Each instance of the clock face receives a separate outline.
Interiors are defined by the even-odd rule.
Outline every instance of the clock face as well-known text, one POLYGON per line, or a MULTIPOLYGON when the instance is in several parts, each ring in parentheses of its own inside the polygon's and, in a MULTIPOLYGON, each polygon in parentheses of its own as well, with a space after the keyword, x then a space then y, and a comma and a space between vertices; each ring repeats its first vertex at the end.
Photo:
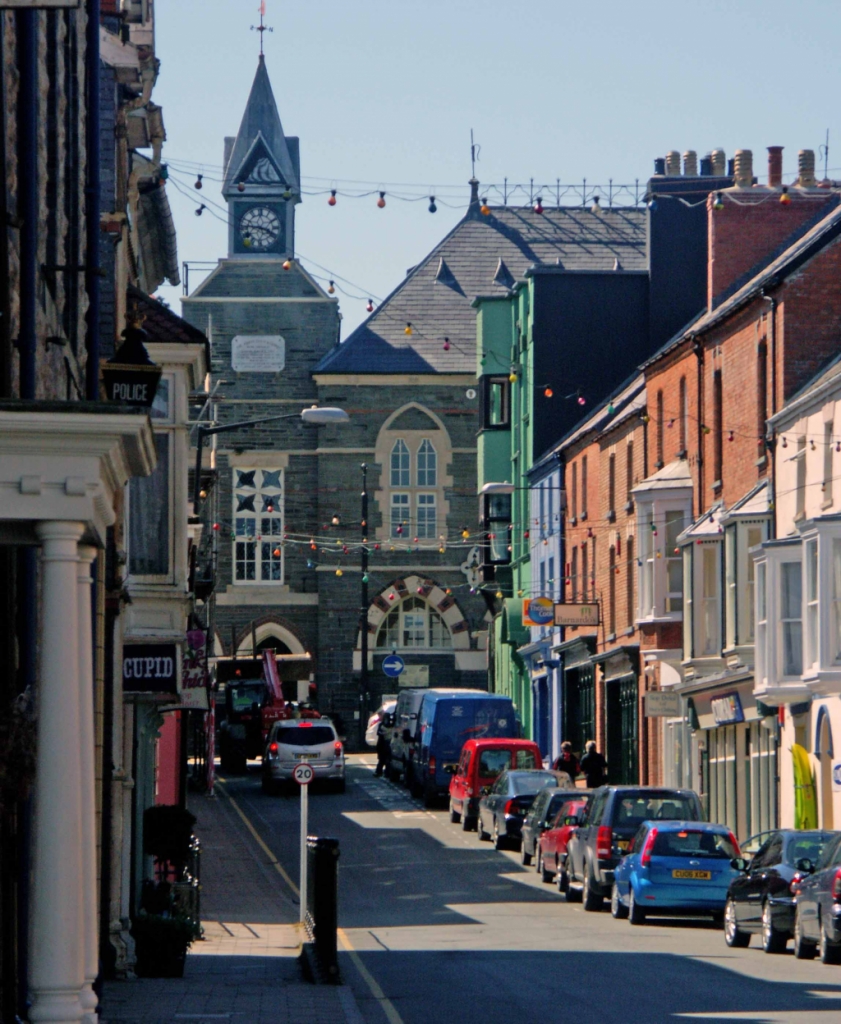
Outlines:
POLYGON ((278 215, 271 208, 264 206, 256 206, 247 210, 240 219, 239 228, 240 237, 246 247, 256 251, 263 251, 269 249, 278 239, 280 232, 280 221, 278 215))

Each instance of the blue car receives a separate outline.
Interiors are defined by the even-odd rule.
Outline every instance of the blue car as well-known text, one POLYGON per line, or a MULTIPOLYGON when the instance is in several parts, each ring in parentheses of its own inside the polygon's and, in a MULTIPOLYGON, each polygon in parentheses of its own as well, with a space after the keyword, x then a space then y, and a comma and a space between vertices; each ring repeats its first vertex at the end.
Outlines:
POLYGON ((657 821, 642 822, 628 853, 616 867, 611 897, 611 912, 614 918, 629 918, 632 924, 643 924, 647 914, 712 914, 717 920, 723 915, 729 884, 740 872, 730 862, 741 854, 736 839, 726 826, 690 821, 657 821))

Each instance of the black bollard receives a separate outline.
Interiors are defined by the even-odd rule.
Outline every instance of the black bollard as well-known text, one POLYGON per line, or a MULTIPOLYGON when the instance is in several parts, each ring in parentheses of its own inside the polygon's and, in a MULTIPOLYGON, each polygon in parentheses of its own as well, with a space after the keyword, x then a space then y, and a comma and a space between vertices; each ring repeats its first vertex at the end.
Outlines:
POLYGON ((313 974, 318 982, 333 984, 340 984, 337 954, 337 918, 339 841, 336 839, 307 836, 307 904, 305 918, 305 925, 313 957, 313 974))

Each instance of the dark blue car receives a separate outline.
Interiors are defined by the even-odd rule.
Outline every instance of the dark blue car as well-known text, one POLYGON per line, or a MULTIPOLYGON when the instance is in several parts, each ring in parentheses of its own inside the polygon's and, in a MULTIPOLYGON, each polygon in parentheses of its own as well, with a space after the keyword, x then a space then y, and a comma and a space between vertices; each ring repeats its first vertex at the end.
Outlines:
POLYGON ((799 879, 795 887, 794 952, 798 959, 812 959, 819 949, 821 959, 824 963, 841 964, 841 832, 834 839, 825 845, 813 872, 799 879))
POLYGON ((611 901, 611 912, 615 918, 629 918, 632 924, 643 924, 647 914, 711 914, 717 918, 723 915, 729 884, 740 873, 731 863, 739 854, 738 842, 726 826, 692 821, 657 821, 644 821, 635 837, 629 854, 623 858, 615 870, 611 901))

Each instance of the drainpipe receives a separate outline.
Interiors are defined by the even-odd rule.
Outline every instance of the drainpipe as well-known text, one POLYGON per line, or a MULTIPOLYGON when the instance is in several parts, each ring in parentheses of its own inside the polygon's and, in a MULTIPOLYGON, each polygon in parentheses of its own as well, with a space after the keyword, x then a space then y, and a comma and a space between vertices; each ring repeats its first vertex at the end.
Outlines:
MULTIPOLYGON (((770 304, 770 351, 771 373, 771 416, 773 417, 777 410, 777 393, 776 322, 777 300, 772 296, 767 295, 764 289, 760 293, 763 301, 770 304)), ((776 445, 772 443, 767 446, 770 462, 770 481, 772 502, 771 511, 771 539, 777 537, 776 486, 776 445)))
POLYGON ((703 344, 697 337, 693 335, 693 349, 697 363, 697 395, 696 399, 697 403, 698 428, 697 433, 697 458, 698 480, 697 494, 698 498, 697 519, 702 515, 704 506, 704 453, 703 442, 705 421, 704 417, 703 384, 704 352, 703 344))
POLYGON ((101 151, 100 132, 100 0, 87 0, 86 52, 85 57, 87 93, 86 101, 86 243, 85 276, 88 301, 86 340, 87 359, 86 366, 86 398, 91 401, 99 398, 100 327, 100 201, 101 193, 100 170, 101 151))
MULTIPOLYGON (((7 85, 6 76, 0 76, 0 176, 0 221, 6 242, 0 251, 0 395, 5 398, 11 396, 11 359, 9 327, 10 295, 10 279, 8 233, 10 226, 8 200, 8 184, 6 175, 7 159, 7 85)), ((0 18, 0 53, 5 53, 5 19, 0 18)))
POLYGON ((20 398, 35 399, 37 248, 39 235, 38 202, 37 129, 38 95, 38 14, 35 10, 18 11, 18 37, 20 72, 19 89, 19 132, 18 149, 19 171, 19 214, 23 225, 20 235, 20 322, 18 343, 20 366, 19 380, 20 398))

